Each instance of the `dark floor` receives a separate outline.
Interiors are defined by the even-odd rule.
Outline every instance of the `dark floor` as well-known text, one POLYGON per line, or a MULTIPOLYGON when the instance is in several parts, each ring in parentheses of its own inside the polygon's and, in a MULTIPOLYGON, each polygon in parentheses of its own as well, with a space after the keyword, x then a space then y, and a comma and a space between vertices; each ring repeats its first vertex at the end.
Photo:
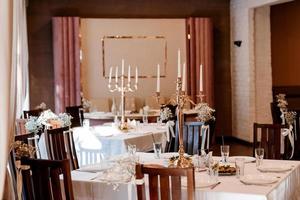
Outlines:
MULTIPOLYGON (((237 140, 231 139, 226 141, 226 145, 230 145, 230 156, 252 156, 252 146, 250 143, 242 142, 241 142, 237 140)), ((221 142, 218 142, 218 141, 211 147, 213 151, 213 155, 216 156, 220 156, 220 150, 221 142)))

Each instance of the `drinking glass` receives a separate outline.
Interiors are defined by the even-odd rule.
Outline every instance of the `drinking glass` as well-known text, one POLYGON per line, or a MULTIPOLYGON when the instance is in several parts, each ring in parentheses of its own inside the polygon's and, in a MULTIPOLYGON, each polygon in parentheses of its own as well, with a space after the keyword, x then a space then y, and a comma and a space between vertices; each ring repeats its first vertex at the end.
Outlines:
POLYGON ((129 144, 127 148, 128 148, 128 153, 130 157, 135 157, 136 153, 136 145, 133 145, 129 144))
POLYGON ((221 148, 221 153, 222 161, 223 163, 227 163, 228 161, 229 156, 229 152, 230 146, 228 145, 222 145, 221 148))
POLYGON ((208 172, 210 179, 211 182, 216 182, 218 181, 219 171, 219 161, 213 160, 214 159, 210 160, 210 162, 208 172))
POLYGON ((162 143, 153 143, 154 153, 155 158, 159 159, 161 155, 162 147, 162 143))
POLYGON ((144 113, 143 116, 143 124, 148 124, 148 115, 144 113))
POLYGON ((241 176, 245 176, 244 175, 245 159, 243 158, 236 158, 235 160, 236 174, 237 178, 240 178, 241 176))
POLYGON ((87 129, 89 129, 90 125, 90 120, 88 119, 84 119, 83 122, 83 127, 87 129))
POLYGON ((262 165, 263 161, 264 153, 264 149, 262 148, 256 148, 255 151, 256 164, 256 168, 257 167, 261 165, 262 165))

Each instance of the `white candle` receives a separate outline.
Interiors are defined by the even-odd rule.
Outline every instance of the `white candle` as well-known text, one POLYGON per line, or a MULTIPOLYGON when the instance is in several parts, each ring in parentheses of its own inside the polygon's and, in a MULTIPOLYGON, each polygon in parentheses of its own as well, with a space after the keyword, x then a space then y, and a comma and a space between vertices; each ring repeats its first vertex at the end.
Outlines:
POLYGON ((115 82, 118 83, 118 66, 116 66, 115 78, 115 82))
POLYGON ((111 83, 112 75, 112 67, 110 67, 109 78, 109 83, 111 83))
POLYGON ((201 63, 200 68, 200 84, 199 88, 200 92, 203 92, 203 67, 201 63))
POLYGON ((121 74, 123 77, 124 73, 124 59, 122 59, 122 72, 121 70, 122 74, 121 74))
POLYGON ((138 81, 138 68, 136 66, 135 77, 135 82, 137 85, 138 81))
POLYGON ((183 66, 183 77, 182 80, 183 78, 182 85, 182 91, 186 91, 186 64, 184 61, 183 66))
POLYGON ((158 63, 157 68, 157 87, 156 92, 160 92, 160 66, 158 63))
POLYGON ((131 77, 131 66, 129 64, 128 73, 128 83, 130 83, 131 77))
POLYGON ((181 77, 181 60, 180 62, 181 57, 180 53, 180 49, 178 49, 178 77, 181 77))

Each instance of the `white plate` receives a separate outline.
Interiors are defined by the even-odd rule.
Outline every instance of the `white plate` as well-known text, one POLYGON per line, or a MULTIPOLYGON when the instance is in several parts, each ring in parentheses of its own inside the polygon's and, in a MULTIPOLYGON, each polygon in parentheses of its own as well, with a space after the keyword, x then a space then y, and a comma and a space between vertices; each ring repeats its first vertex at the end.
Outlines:
POLYGON ((246 156, 232 156, 230 157, 229 158, 229 162, 231 163, 235 163, 235 159, 238 158, 244 158, 245 159, 245 163, 250 163, 255 161, 256 159, 254 157, 246 156))
POLYGON ((109 169, 113 167, 112 163, 109 163, 105 162, 103 163, 99 164, 101 163, 90 165, 83 166, 80 168, 76 170, 78 171, 85 172, 89 172, 94 173, 103 171, 109 169))
POLYGON ((246 175, 240 178, 240 181, 246 184, 255 185, 266 185, 274 183, 278 181, 278 179, 276 177, 268 175, 260 174, 256 174, 254 175, 246 175))
POLYGON ((262 165, 257 168, 257 169, 262 172, 284 172, 289 171, 293 168, 291 166, 287 165, 262 165))
MULTIPOLYGON (((203 180, 196 179, 195 182, 195 187, 198 188, 203 188, 210 187, 216 184, 218 182, 216 181, 212 181, 208 179, 201 179, 203 180)), ((181 183, 183 187, 187 187, 187 180, 186 178, 182 178, 181 183)))

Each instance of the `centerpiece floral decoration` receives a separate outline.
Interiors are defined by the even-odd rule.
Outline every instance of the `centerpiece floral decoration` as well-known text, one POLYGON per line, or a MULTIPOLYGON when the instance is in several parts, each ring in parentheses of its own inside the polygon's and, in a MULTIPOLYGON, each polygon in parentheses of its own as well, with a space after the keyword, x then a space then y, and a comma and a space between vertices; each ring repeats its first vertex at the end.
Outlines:
POLYGON ((43 127, 44 126, 55 128, 57 128, 69 126, 71 125, 71 122, 72 116, 66 113, 60 113, 58 116, 49 109, 44 111, 43 111, 39 117, 35 117, 31 116, 28 120, 25 125, 26 130, 30 133, 38 133, 43 127))
POLYGON ((215 109, 214 109, 210 107, 209 107, 207 103, 200 103, 196 105, 194 109, 197 111, 197 115, 196 119, 201 122, 208 123, 210 121, 215 121, 215 115, 214 117, 215 112, 215 109))

